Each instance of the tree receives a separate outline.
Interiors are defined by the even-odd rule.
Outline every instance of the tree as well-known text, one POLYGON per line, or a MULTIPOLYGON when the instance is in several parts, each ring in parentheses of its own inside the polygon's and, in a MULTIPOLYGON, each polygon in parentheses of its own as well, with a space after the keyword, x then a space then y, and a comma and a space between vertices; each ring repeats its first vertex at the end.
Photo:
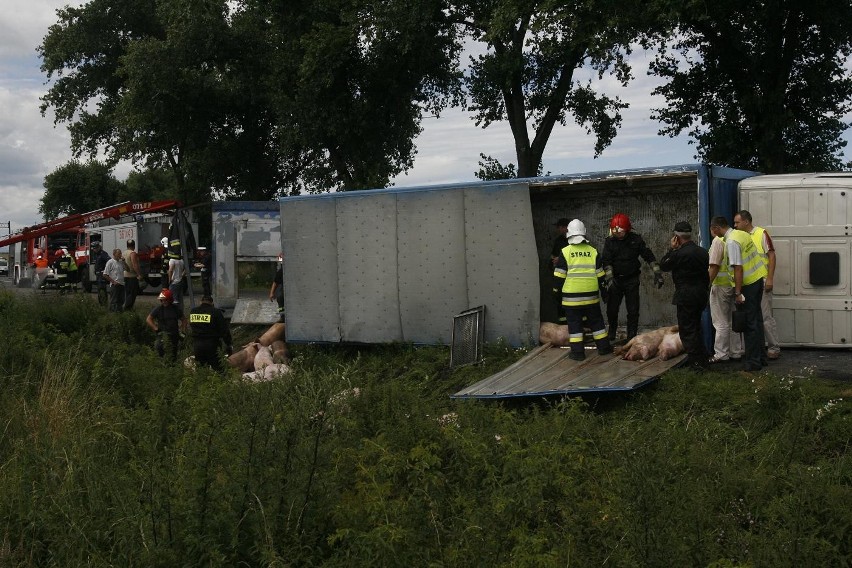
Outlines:
POLYGON ((46 176, 44 181, 45 193, 40 201, 39 211, 46 220, 51 220, 62 216, 93 211, 119 202, 119 196, 123 193, 124 184, 113 176, 111 168, 101 162, 91 161, 84 163, 72 160, 46 176))
POLYGON ((627 106, 618 99, 597 92, 591 78, 582 79, 576 76, 577 70, 590 71, 599 79, 611 72, 624 86, 630 78, 630 70, 625 59, 637 30, 628 22, 640 20, 631 12, 636 4, 611 0, 537 0, 526 2, 507 0, 450 1, 452 16, 465 34, 485 46, 485 53, 471 57, 472 66, 465 80, 471 102, 467 110, 473 111, 476 124, 485 127, 499 120, 507 120, 513 133, 518 177, 534 176, 540 167, 546 145, 556 124, 565 124, 569 114, 595 138, 594 147, 596 157, 611 143, 621 122, 620 110, 627 106), (530 122, 535 133, 531 138, 529 130, 530 122))
POLYGON ((363 0, 310 0, 300 3, 275 3, 258 0, 145 0, 130 3, 117 0, 92 0, 82 7, 59 10, 59 22, 51 27, 40 49, 45 73, 55 80, 42 100, 42 112, 53 107, 58 123, 68 123, 75 154, 94 156, 105 153, 108 165, 125 158, 146 169, 170 168, 184 203, 219 198, 267 199, 288 192, 384 186, 393 175, 411 166, 422 112, 439 112, 458 83, 452 62, 459 44, 452 39, 453 28, 443 23, 439 0, 427 0, 410 9, 400 0, 373 4, 363 0))
POLYGON ((696 142, 699 157, 705 162, 757 170, 768 173, 833 170, 842 168, 841 150, 847 145, 840 137, 847 126, 842 119, 852 108, 852 76, 844 65, 850 53, 852 6, 849 2, 784 0, 720 0, 713 2, 674 2, 663 0, 660 4, 678 15, 669 48, 664 37, 660 52, 652 66, 652 72, 669 81, 653 91, 664 96, 669 106, 656 110, 656 116, 668 125, 659 132, 674 136, 686 130, 696 142))

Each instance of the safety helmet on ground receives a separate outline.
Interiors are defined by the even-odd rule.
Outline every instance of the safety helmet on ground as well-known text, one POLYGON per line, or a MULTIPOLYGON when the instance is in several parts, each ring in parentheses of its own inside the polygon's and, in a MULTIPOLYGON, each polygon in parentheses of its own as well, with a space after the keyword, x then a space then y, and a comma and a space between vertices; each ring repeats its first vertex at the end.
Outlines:
POLYGON ((168 237, 163 237, 160 242, 162 247, 167 248, 169 243, 168 237))
POLYGON ((632 227, 628 215, 621 213, 617 213, 612 218, 610 222, 610 233, 614 235, 617 233, 626 233, 630 231, 632 227))
POLYGON ((171 302, 173 301, 173 297, 171 292, 167 289, 162 289, 158 297, 159 300, 168 300, 166 301, 171 302))
POLYGON ((585 240, 586 230, 584 223, 578 219, 574 219, 568 224, 567 237, 568 244, 577 244, 585 240))

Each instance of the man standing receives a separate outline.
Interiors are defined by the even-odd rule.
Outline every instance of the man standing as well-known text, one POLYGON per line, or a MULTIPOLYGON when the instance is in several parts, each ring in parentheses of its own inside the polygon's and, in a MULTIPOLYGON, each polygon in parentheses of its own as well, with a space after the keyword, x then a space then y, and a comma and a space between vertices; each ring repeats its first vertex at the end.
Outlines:
POLYGON ((709 303, 712 322, 715 330, 714 353, 709 359, 710 363, 724 362, 732 359, 737 360, 741 359, 743 352, 742 342, 740 333, 733 333, 731 327, 732 315, 735 304, 735 296, 734 281, 728 260, 725 239, 725 234, 730 230, 727 220, 720 215, 710 220, 710 230, 714 237, 709 252, 709 264, 708 273, 711 283, 709 303))
POLYGON ((174 257, 169 259, 167 276, 169 284, 168 287, 171 293, 175 305, 182 306, 183 282, 185 267, 184 262, 179 254, 175 254, 174 257))
POLYGON ((283 323, 285 320, 285 305, 283 283, 283 254, 282 254, 271 286, 269 293, 269 301, 276 301, 277 305, 278 321, 283 323))
POLYGON ((761 265, 760 273, 764 283, 761 304, 762 322, 767 349, 767 358, 777 360, 780 356, 780 345, 778 340, 777 327, 772 311, 772 305, 776 259, 775 249, 770 235, 764 228, 753 226, 751 213, 746 210, 741 210, 734 216, 734 225, 736 229, 744 231, 750 235, 756 247, 761 265))
POLYGON ((126 241, 127 250, 124 255, 125 265, 124 280, 125 278, 125 298, 123 310, 131 310, 140 291, 140 285, 143 277, 139 262, 138 255, 135 250, 135 240, 130 239, 126 241))
POLYGON ((100 241, 95 240, 91 242, 91 250, 92 252, 90 262, 92 262, 94 267, 96 281, 98 300, 101 305, 107 306, 107 286, 108 282, 104 276, 104 270, 107 263, 110 259, 110 255, 102 249, 100 241))
POLYGON ((764 352, 764 331, 762 311, 761 307, 764 282, 761 269, 762 261, 752 238, 747 232, 737 229, 728 229, 724 236, 728 255, 728 262, 733 272, 735 303, 745 310, 746 318, 744 336, 745 350, 743 367, 745 371, 759 371, 766 363, 764 352))
POLYGON ((176 361, 180 342, 180 334, 187 330, 187 321, 181 309, 172 302, 171 292, 167 289, 163 289, 157 298, 161 305, 154 307, 145 320, 148 327, 158 335, 154 347, 161 358, 165 355, 165 343, 167 339, 170 344, 170 353, 172 362, 176 361))
POLYGON ((625 299, 627 314, 627 340, 636 337, 638 330, 640 299, 639 292, 641 267, 640 258, 644 259, 652 268, 654 275, 654 283, 659 290, 663 284, 663 278, 655 256, 638 233, 633 231, 629 217, 625 214, 619 212, 610 220, 610 236, 606 238, 601 257, 606 279, 608 283, 607 318, 609 327, 608 336, 610 341, 615 341, 618 324, 618 316, 622 299, 625 299))
POLYGON ((194 268, 200 271, 201 282, 202 286, 202 294, 208 296, 212 296, 211 279, 212 258, 206 248, 206 247, 199 246, 196 250, 196 258, 194 264, 194 268))
POLYGON ((120 312, 123 308, 125 299, 124 296, 124 273, 125 264, 122 260, 122 251, 117 248, 113 250, 112 257, 106 264, 104 269, 103 276, 109 284, 109 310, 113 312, 120 312))
POLYGON ((579 219, 574 219, 567 226, 567 246, 562 249, 554 270, 554 288, 562 291, 562 306, 565 311, 569 334, 570 359, 580 361, 585 360, 584 337, 584 319, 591 330, 599 355, 611 354, 613 350, 608 337, 600 306, 600 285, 604 275, 601 260, 595 248, 587 242, 585 225, 579 219))
POLYGON ((224 343, 226 355, 231 355, 233 350, 232 345, 232 338, 228 324, 221 311, 214 306, 212 296, 206 294, 201 297, 201 303, 190 311, 189 322, 192 330, 193 346, 193 352, 197 363, 206 365, 221 373, 223 368, 219 352, 220 343, 224 343))
POLYGON ((708 367, 708 355, 705 348, 701 326, 701 316, 708 303, 709 293, 709 282, 708 271, 709 259, 708 252, 696 244, 692 239, 692 227, 687 221, 680 221, 675 224, 669 250, 660 261, 661 270, 672 273, 672 279, 676 289, 671 303, 676 306, 679 332, 687 357, 685 364, 693 370, 701 371, 708 367))

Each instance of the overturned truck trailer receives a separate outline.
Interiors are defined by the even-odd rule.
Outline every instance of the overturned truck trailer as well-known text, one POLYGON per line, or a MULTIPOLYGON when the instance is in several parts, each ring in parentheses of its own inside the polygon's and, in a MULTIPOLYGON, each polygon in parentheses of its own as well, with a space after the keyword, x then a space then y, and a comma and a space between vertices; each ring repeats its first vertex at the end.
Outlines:
MULTIPOLYGON (((683 165, 523 179, 285 197, 280 200, 282 247, 285 259, 284 282, 288 342, 410 342, 418 344, 451 343, 453 316, 474 307, 485 306, 484 340, 502 339, 515 346, 537 343, 540 321, 554 321, 557 309, 552 299, 550 251, 554 236, 554 223, 559 217, 578 218, 585 222, 590 242, 600 249, 607 234, 609 218, 616 212, 626 213, 658 257, 664 253, 675 221, 687 219, 697 228, 701 245, 708 246, 710 213, 732 216, 737 204, 737 182, 755 173, 700 165, 683 165)), ((669 279, 660 291, 653 287, 651 271, 645 266, 642 278, 640 327, 649 328, 672 324, 676 318, 670 302, 673 290, 669 279)))

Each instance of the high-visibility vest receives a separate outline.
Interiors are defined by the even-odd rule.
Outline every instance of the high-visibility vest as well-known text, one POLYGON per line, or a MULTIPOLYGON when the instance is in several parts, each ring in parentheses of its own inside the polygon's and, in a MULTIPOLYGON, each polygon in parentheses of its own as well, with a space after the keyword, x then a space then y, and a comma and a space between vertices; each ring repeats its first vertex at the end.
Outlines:
POLYGON ((763 244, 765 229, 761 227, 753 227, 753 230, 751 234, 752 239, 758 252, 761 264, 760 267, 761 278, 764 278, 768 277, 768 251, 764 250, 763 244))
POLYGON ((717 240, 721 242, 723 254, 717 275, 712 282, 712 286, 721 286, 730 287, 734 286, 733 276, 728 261, 727 247, 725 243, 725 239, 722 237, 714 237, 714 241, 717 240))
POLYGON ((743 274, 743 285, 748 285, 758 281, 763 277, 760 270, 762 263, 756 247, 750 235, 744 231, 733 229, 726 235, 726 239, 728 238, 738 243, 741 250, 743 274))
POLYGON ((575 307, 598 303, 600 298, 599 294, 598 279, 604 276, 604 271, 602 267, 597 267, 597 250, 587 243, 583 243, 569 245, 562 249, 562 254, 566 262, 566 269, 556 268, 554 272, 554 276, 565 280, 562 287, 562 306, 575 307))

